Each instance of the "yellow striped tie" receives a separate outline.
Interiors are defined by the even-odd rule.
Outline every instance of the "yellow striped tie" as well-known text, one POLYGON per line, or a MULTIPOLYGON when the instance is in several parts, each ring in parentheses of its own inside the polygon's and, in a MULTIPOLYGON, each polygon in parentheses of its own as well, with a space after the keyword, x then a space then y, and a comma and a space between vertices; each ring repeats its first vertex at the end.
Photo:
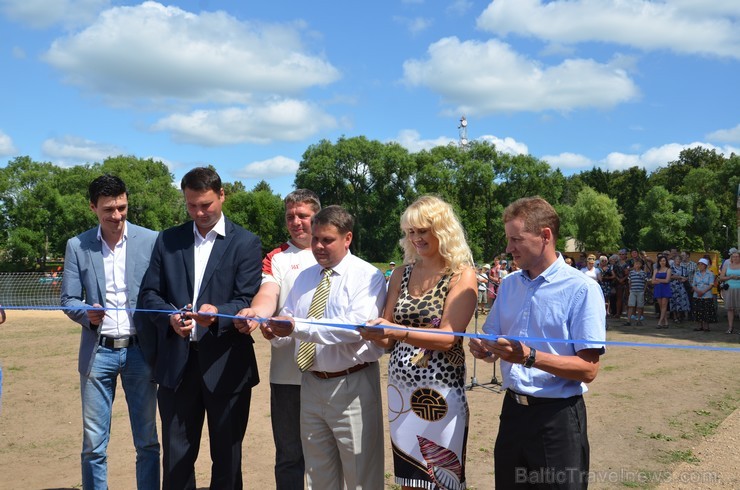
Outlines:
MULTIPOLYGON (((318 319, 323 318, 330 290, 330 277, 332 273, 332 269, 324 269, 322 278, 314 293, 308 312, 308 317, 318 319)), ((316 345, 312 342, 305 342, 301 341, 296 359, 297 365, 301 371, 305 371, 313 365, 316 355, 316 345)))

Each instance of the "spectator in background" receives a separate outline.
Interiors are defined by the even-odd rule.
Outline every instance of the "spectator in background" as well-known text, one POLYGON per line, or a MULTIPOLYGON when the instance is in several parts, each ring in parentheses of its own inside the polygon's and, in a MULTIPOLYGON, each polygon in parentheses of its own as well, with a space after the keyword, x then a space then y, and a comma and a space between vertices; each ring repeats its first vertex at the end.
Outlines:
POLYGON ((687 274, 687 280, 683 283, 690 301, 689 302, 690 308, 687 314, 687 320, 693 320, 693 305, 691 299, 693 295, 693 288, 692 284, 694 275, 697 270, 697 263, 691 260, 691 254, 687 251, 681 252, 682 262, 683 265, 687 274))
POLYGON ((710 264, 710 260, 706 258, 700 258, 698 264, 698 269, 695 274, 692 282, 694 305, 693 309, 696 321, 700 324, 693 331, 710 331, 708 324, 711 317, 713 306, 713 296, 712 289, 714 285, 715 276, 708 268, 710 264))
POLYGON ((601 275, 601 281, 600 283, 604 294, 607 319, 610 315, 610 300, 613 292, 612 283, 615 277, 612 266, 607 257, 603 255, 599 257, 599 263, 598 268, 601 275))
POLYGON ((722 265, 719 267, 720 271, 729 263, 731 258, 734 253, 738 252, 738 248, 733 247, 728 250, 728 253, 727 258, 722 261, 722 265))
POLYGON ((499 272, 499 285, 503 279, 507 276, 509 272, 507 266, 508 265, 506 260, 501 260, 500 263, 501 266, 499 272))
POLYGON ((576 268, 581 271, 587 266, 587 256, 585 252, 581 252, 576 263, 576 268))
POLYGON ((507 278, 508 276, 508 275, 517 271, 520 269, 516 260, 512 260, 510 264, 509 270, 509 274, 507 274, 507 278))
POLYGON ((394 261, 390 261, 389 264, 389 268, 385 271, 384 275, 386 282, 388 282, 394 270, 396 265, 394 261))
POLYGON ((730 256, 724 265, 721 272, 720 279, 723 288, 728 288, 723 291, 728 324, 727 334, 732 334, 734 331, 734 319, 736 311, 740 310, 740 253, 736 249, 730 256))
POLYGON ((714 276, 714 281, 712 291, 713 296, 712 299, 712 307, 709 318, 708 323, 718 323, 718 318, 719 278, 719 270, 717 264, 712 259, 711 255, 706 254, 703 256, 709 263, 708 269, 714 276))
POLYGON ((672 295, 670 283, 671 279, 671 269, 668 263, 668 259, 667 255, 660 254, 657 259, 656 265, 653 271, 652 280, 654 297, 660 308, 660 313, 657 328, 668 328, 668 307, 669 301, 672 295))
POLYGON ((628 282, 630 291, 628 301, 628 320, 623 324, 629 327, 634 320, 638 326, 643 326, 644 316, 645 292, 648 278, 648 274, 642 270, 643 264, 642 258, 636 258, 632 268, 629 273, 628 282))
POLYGON ((576 267, 572 258, 568 256, 564 256, 564 260, 567 265, 572 267, 576 267))
POLYGON ((595 262, 596 258, 593 254, 587 256, 586 266, 581 269, 581 270, 586 276, 594 280, 598 283, 602 282, 601 281, 600 270, 595 266, 595 262))
POLYGON ((687 273, 682 261, 681 255, 676 254, 671 269, 671 297, 669 303, 669 307, 672 316, 675 323, 680 323, 688 312, 690 308, 690 304, 689 297, 683 284, 687 281, 687 273))
POLYGON ((629 289, 628 276, 630 269, 626 261, 627 259, 627 253, 626 249, 620 249, 618 253, 618 261, 613 268, 616 280, 616 308, 615 315, 620 317, 623 315, 626 304, 625 297, 629 289))
POLYGON ((488 273, 490 270, 490 265, 485 263, 482 267, 478 268, 476 275, 477 282, 478 298, 478 311, 481 313, 487 313, 486 307, 488 300, 487 296, 488 286, 488 273))

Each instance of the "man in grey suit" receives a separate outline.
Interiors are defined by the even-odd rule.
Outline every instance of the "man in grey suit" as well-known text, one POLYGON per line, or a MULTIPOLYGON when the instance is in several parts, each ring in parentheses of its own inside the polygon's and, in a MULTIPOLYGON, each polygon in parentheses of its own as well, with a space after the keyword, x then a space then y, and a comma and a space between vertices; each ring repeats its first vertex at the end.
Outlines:
POLYGON ((104 174, 89 185, 90 208, 98 217, 99 225, 67 241, 62 287, 61 302, 67 315, 82 326, 78 363, 82 403, 83 445, 81 456, 83 489, 107 489, 107 447, 110 436, 111 415, 117 380, 120 375, 128 406, 136 456, 137 489, 158 489, 160 483, 159 460, 160 449, 156 426, 156 386, 137 331, 142 325, 133 315, 142 279, 147 268, 158 233, 127 222, 128 194, 125 184, 120 178, 104 174))

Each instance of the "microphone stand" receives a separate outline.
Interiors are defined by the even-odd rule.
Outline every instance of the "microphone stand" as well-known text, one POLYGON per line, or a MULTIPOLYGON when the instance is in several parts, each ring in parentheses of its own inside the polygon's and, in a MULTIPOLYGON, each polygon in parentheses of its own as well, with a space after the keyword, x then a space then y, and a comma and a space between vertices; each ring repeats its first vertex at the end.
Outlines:
MULTIPOLYGON (((492 392, 500 393, 501 389, 494 387, 502 385, 496 376, 496 362, 493 363, 493 375, 491 381, 487 383, 478 383, 476 372, 477 370, 477 359, 473 356, 473 372, 470 383, 464 386, 465 391, 470 391, 477 386, 492 392)), ((478 333, 478 320, 479 312, 477 307, 474 316, 474 331, 477 336, 478 333)))

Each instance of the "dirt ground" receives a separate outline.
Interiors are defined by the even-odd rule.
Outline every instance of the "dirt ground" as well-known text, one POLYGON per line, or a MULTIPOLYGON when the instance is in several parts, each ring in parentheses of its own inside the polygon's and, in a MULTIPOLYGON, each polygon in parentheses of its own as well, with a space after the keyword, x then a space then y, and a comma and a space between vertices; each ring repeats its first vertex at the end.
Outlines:
MULTIPOLYGON (((737 374, 740 351, 680 349, 638 346, 609 346, 602 360, 601 371, 586 397, 591 445, 592 488, 740 488, 740 378, 737 374)), ((81 444, 81 427, 77 357, 80 328, 60 312, 9 311, 7 324, 0 326, 0 355, 4 376, 0 430, 0 489, 80 489, 79 453, 81 444)), ((269 345, 260 336, 255 343, 263 381, 254 390, 243 465, 246 488, 274 488, 273 469, 274 456, 269 411, 269 345)), ((489 386, 475 386, 468 392, 471 415, 466 467, 469 489, 493 489, 492 449, 503 395, 489 386)), ((625 327, 620 320, 609 320, 608 340, 620 342, 740 348, 740 336, 724 334, 724 312, 720 312, 721 323, 712 325, 712 332, 694 332, 692 324, 671 325, 670 330, 655 330, 655 320, 650 318, 645 327, 625 327)), ((124 396, 119 387, 109 451, 109 484, 112 489, 135 488, 134 457, 124 396)), ((468 357, 468 378, 483 384, 493 380, 492 365, 476 364, 468 357)), ((198 487, 208 487, 210 464, 205 436, 197 466, 198 487)), ((386 437, 386 464, 387 488, 393 488, 390 444, 386 437)), ((475 319, 467 331, 474 331, 475 319)), ((476 321, 481 327, 483 316, 476 321)))

